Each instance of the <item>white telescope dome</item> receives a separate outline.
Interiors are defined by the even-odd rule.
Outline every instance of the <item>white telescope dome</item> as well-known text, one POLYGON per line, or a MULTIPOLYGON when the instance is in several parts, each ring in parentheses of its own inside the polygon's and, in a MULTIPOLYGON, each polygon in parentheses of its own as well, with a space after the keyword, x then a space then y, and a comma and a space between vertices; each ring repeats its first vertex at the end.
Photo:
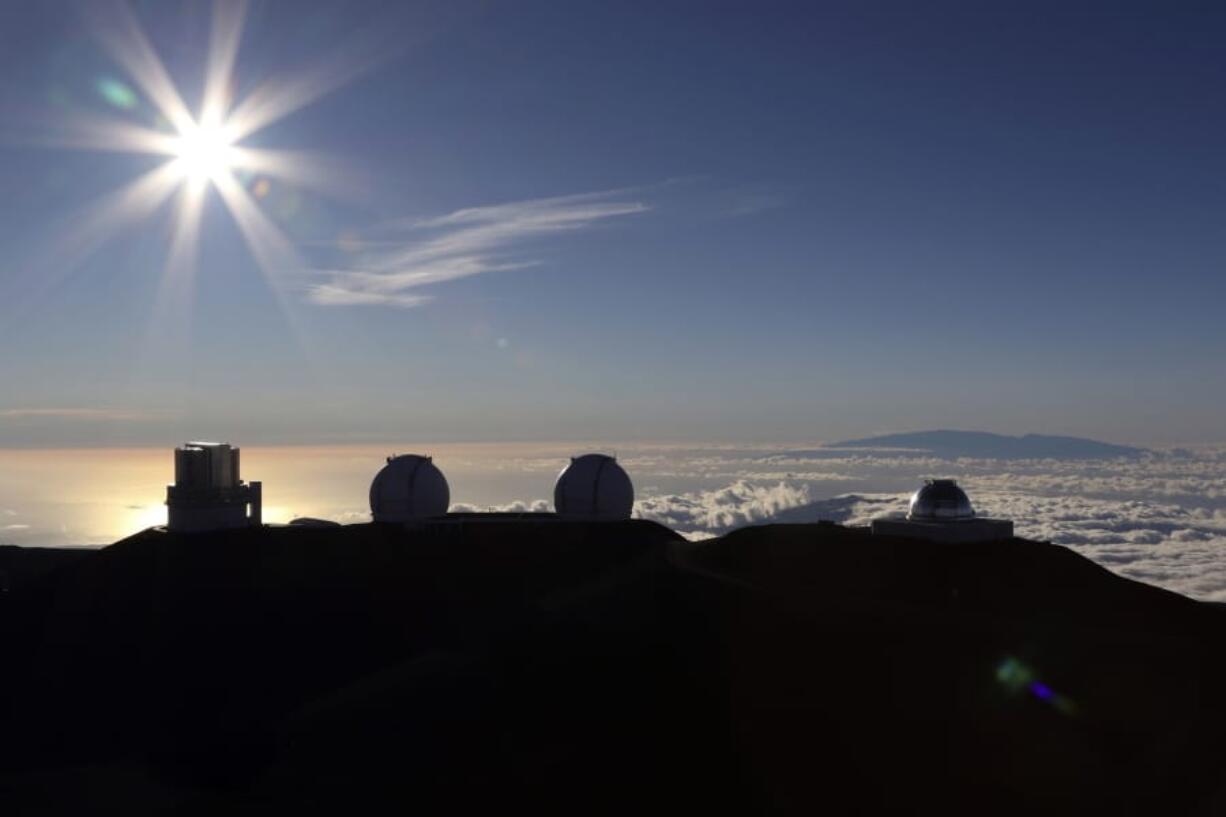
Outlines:
POLYGON ((613 457, 604 454, 590 453, 572 459, 570 463, 560 474, 555 485, 554 502, 556 512, 561 515, 587 518, 597 520, 620 520, 630 518, 634 500, 634 491, 630 478, 613 457))
POLYGON ((369 497, 373 521, 396 523, 443 515, 448 511, 450 497, 448 484, 443 474, 432 462, 430 457, 410 454, 389 457, 386 464, 377 474, 372 482, 369 497))
POLYGON ((975 512, 967 494, 951 479, 925 480, 925 485, 912 495, 907 518, 913 520, 950 520, 971 519, 975 517, 975 512))

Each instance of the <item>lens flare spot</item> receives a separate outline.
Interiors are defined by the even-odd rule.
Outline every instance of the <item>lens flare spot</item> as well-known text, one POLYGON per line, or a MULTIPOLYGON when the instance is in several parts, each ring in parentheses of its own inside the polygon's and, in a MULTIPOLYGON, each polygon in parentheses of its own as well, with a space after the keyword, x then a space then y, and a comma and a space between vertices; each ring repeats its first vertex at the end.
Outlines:
POLYGON ((138 103, 138 97, 134 90, 124 83, 112 77, 100 77, 96 83, 96 89, 101 96, 108 104, 123 110, 132 110, 138 103))
POLYGON ((1037 699, 1050 705, 1062 714, 1069 716, 1076 715, 1077 707, 1070 698, 1057 692, 1037 678, 1035 671, 1020 661, 1012 657, 1007 657, 996 669, 996 678, 1012 695, 1025 690, 1037 699))
POLYGON ((271 190, 271 184, 267 178, 261 178, 252 186, 252 193, 255 198, 261 200, 268 196, 268 195, 271 190))
POLYGON ((1050 701, 1055 697, 1055 693, 1046 685, 1040 682, 1034 681, 1029 686, 1030 691, 1037 697, 1046 701, 1050 701))
POLYGON ((1033 676, 1030 669, 1017 660, 1011 657, 1005 659, 996 669, 996 679, 1011 692, 1016 692, 1030 682, 1033 676))

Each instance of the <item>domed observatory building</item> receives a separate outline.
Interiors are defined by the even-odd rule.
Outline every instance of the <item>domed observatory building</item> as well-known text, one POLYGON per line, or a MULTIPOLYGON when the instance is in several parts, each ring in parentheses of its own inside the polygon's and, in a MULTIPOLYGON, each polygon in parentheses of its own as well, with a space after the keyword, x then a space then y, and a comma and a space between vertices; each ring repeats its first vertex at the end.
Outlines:
POLYGON ((1010 538, 1014 535, 1012 521, 978 517, 965 491, 952 479, 925 480, 924 485, 911 496, 908 513, 904 519, 884 517, 871 521, 872 534, 905 537, 952 543, 983 542, 1010 538))
POLYGON ((262 484, 257 481, 246 484, 240 478, 240 449, 225 443, 205 442, 189 442, 175 449, 175 484, 167 486, 168 530, 175 532, 200 532, 260 526, 262 522, 262 484))
POLYGON ((613 457, 603 454, 592 453, 572 458, 570 464, 559 474, 554 491, 555 512, 561 517, 599 521, 625 520, 630 518, 634 501, 634 491, 630 478, 613 457))
POLYGON ((446 515, 450 502, 449 487, 446 478, 429 457, 410 454, 388 457, 386 464, 376 475, 370 487, 369 500, 374 522, 401 523, 446 515))

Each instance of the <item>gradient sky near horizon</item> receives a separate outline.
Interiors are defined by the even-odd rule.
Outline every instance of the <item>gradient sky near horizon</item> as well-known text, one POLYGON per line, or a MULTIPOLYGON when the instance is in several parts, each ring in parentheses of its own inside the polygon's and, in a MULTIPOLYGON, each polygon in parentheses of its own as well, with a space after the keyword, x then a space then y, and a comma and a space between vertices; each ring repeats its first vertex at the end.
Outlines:
POLYGON ((829 440, 924 427, 1072 434, 1150 445, 1223 441, 1226 398, 1226 150, 1226 8, 1211 3, 955 3, 253 2, 247 7, 234 69, 234 98, 328 90, 246 138, 245 146, 292 151, 299 179, 242 173, 237 181, 291 250, 261 264, 216 189, 205 190, 195 275, 177 300, 163 297, 175 219, 173 199, 87 242, 80 235, 94 203, 163 160, 138 153, 71 149, 67 124, 106 119, 160 128, 154 104, 97 34, 129 8, 193 113, 198 110, 210 43, 211 3, 8 1, 0 9, 0 448, 171 444, 190 438, 221 438, 248 445, 470 440, 829 440))

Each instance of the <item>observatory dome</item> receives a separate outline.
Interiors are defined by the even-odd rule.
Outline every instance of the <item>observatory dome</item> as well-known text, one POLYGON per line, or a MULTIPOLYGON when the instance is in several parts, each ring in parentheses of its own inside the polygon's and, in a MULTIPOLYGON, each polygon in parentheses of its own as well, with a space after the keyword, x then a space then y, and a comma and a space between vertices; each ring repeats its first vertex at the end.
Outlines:
POLYGON ((613 457, 602 454, 592 453, 573 458, 570 463, 559 475, 554 490, 554 504, 557 514, 599 520, 617 520, 630 518, 634 500, 634 492, 630 478, 613 457))
POLYGON ((448 484, 443 474, 432 462, 431 458, 418 455, 400 455, 387 458, 387 463, 377 474, 372 482, 369 497, 372 516, 375 522, 405 522, 417 519, 443 515, 448 511, 450 497, 448 484))
POLYGON ((975 517, 975 512, 967 495, 952 479, 925 480, 925 485, 912 495, 907 518, 911 520, 950 520, 971 519, 975 517))

